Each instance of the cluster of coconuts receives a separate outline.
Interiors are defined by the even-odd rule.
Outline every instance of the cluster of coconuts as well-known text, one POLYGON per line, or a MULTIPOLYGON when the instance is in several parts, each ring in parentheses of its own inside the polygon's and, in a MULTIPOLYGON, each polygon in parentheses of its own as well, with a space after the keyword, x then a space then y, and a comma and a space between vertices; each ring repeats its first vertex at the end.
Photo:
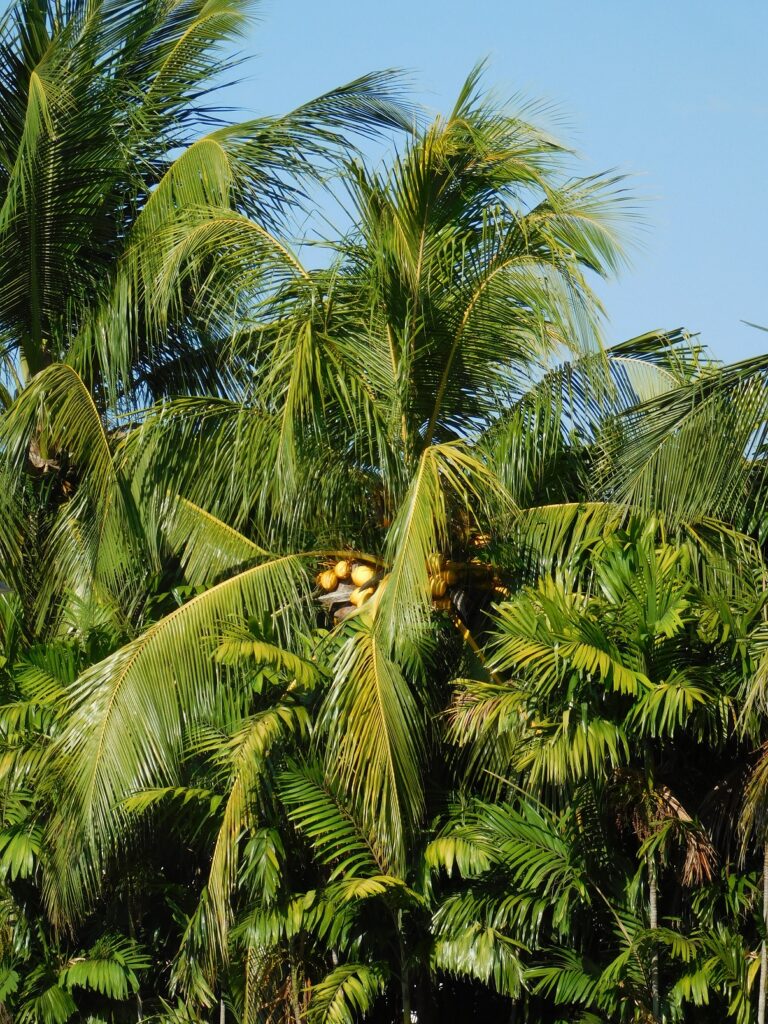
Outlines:
MULTIPOLYGON (((386 586, 388 574, 363 561, 344 558, 319 573, 316 579, 317 586, 326 593, 320 600, 337 608, 335 619, 341 620, 386 586)), ((449 591, 453 587, 489 590, 494 588, 493 569, 486 564, 476 560, 468 562, 452 562, 441 554, 431 554, 426 561, 433 607, 437 610, 449 610, 454 606, 449 591)))
MULTIPOLYGON (((369 599, 377 590, 381 590, 386 584, 388 576, 364 561, 348 559, 341 559, 334 565, 320 572, 316 578, 317 586, 326 593, 325 600, 331 599, 330 603, 340 605, 350 605, 354 608, 359 607, 369 599), (338 601, 332 600, 338 593, 338 601)), ((460 572, 441 555, 430 556, 427 565, 430 582, 430 589, 434 608, 447 611, 451 606, 451 600, 448 594, 448 588, 455 585, 460 579, 460 572)))
POLYGON ((354 589, 344 596, 344 602, 358 608, 386 581, 371 565, 364 562, 347 559, 341 559, 331 568, 327 569, 319 574, 316 581, 319 587, 329 594, 337 590, 340 584, 354 584, 354 589))
POLYGON ((448 589, 458 583, 460 578, 460 566, 450 562, 441 554, 432 554, 427 560, 427 569, 429 574, 430 590, 434 607, 439 610, 449 610, 452 605, 451 599, 448 595, 448 589))
POLYGON ((459 585, 480 585, 485 581, 490 581, 493 576, 493 567, 477 559, 465 562, 459 562, 448 560, 444 555, 438 554, 429 556, 427 563, 427 568, 434 585, 440 590, 444 582, 447 587, 459 585))

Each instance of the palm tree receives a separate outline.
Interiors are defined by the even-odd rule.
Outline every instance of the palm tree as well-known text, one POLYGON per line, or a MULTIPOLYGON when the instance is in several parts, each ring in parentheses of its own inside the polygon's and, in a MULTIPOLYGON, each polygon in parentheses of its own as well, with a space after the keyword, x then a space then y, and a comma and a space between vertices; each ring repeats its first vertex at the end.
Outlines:
MULTIPOLYGON (((422 773, 436 737, 425 680, 435 633, 430 567, 451 556, 474 589, 488 590, 492 571, 470 566, 474 536, 489 533, 515 506, 478 439, 564 348, 584 355, 595 376, 607 382, 598 336, 599 308, 587 284, 587 271, 610 272, 620 260, 616 238, 617 184, 611 177, 563 182, 558 170, 566 153, 546 133, 484 99, 472 74, 452 114, 418 135, 388 173, 375 174, 354 163, 346 176, 360 225, 328 268, 309 272, 284 246, 279 255, 242 209, 174 224, 162 272, 156 276, 147 321, 165 326, 174 317, 179 297, 191 293, 209 328, 226 336, 232 376, 226 393, 164 402, 116 449, 108 436, 109 463, 85 465, 82 477, 106 495, 115 476, 159 570, 174 572, 192 597, 86 673, 70 691, 70 717, 53 762, 72 792, 50 827, 46 891, 52 913, 62 921, 79 918, 101 888, 106 855, 126 829, 124 799, 144 789, 178 785, 184 752, 181 722, 197 721, 216 697, 209 642, 226 622, 267 615, 275 644, 297 655, 318 613, 306 571, 320 560, 352 559, 386 580, 334 655, 333 678, 317 716, 328 782, 345 794, 350 812, 379 850, 382 872, 406 878, 411 838, 425 816, 422 773), (139 714, 149 725, 140 734, 130 726, 139 714), (72 845, 84 851, 73 872, 72 845)), ((215 928, 224 936, 229 916, 219 902, 215 928)))
POLYGON ((317 174, 309 159, 322 159, 345 140, 338 130, 353 125, 370 132, 383 125, 408 127, 405 111, 392 100, 397 86, 385 76, 372 76, 322 97, 282 118, 269 118, 225 125, 210 102, 211 89, 233 60, 221 50, 247 27, 250 3, 230 0, 95 2, 40 3, 20 0, 9 7, 0 26, 1 123, 3 136, 0 232, 3 274, 0 314, 5 372, 14 380, 19 360, 24 381, 54 361, 66 360, 82 375, 99 406, 118 396, 133 406, 159 394, 223 386, 220 340, 204 328, 190 295, 183 296, 167 332, 153 333, 141 293, 167 257, 167 232, 182 218, 200 223, 237 209, 257 224, 267 247, 278 244, 268 233, 298 195, 288 176, 317 174))
POLYGON ((67 571, 88 576, 117 595, 129 585, 130 565, 148 562, 124 481, 111 462, 117 415, 168 394, 225 392, 231 375, 224 337, 202 317, 194 293, 164 273, 176 299, 160 325, 146 303, 164 269, 178 258, 175 246, 183 225, 205 229, 234 213, 258 236, 265 279, 282 245, 272 233, 301 198, 300 186, 343 148, 348 151, 346 127, 367 133, 410 125, 410 114, 399 100, 397 78, 376 74, 334 91, 282 117, 226 124, 211 104, 211 94, 231 60, 222 50, 248 25, 249 4, 235 0, 40 3, 22 0, 9 6, 0 25, 1 134, 0 177, 0 326, 4 414, 1 430, 9 514, 3 526, 6 578, 21 593, 41 594, 42 600, 27 607, 26 622, 55 615, 67 571), (30 580, 30 565, 60 561, 66 568, 57 581, 30 580), (24 518, 25 550, 12 543, 24 518), (95 532, 86 524, 89 514, 105 524, 95 532), (38 520, 19 512, 31 502, 38 520))
MULTIPOLYGON (((733 725, 741 676, 731 663, 731 647, 722 643, 734 620, 723 600, 711 600, 699 586, 686 547, 659 538, 657 520, 644 524, 635 521, 594 547, 580 577, 565 569, 557 578, 546 577, 534 588, 498 605, 487 679, 460 685, 453 713, 455 739, 471 749, 468 764, 472 773, 489 773, 486 793, 499 788, 498 779, 510 779, 526 793, 567 806, 582 785, 594 787, 601 806, 639 840, 636 854, 645 865, 648 931, 643 929, 645 1009, 658 1022, 664 1013, 658 943, 670 941, 659 908, 660 867, 671 856, 677 858, 684 886, 712 880, 717 856, 711 837, 693 815, 706 809, 702 794, 720 780, 692 753, 702 744, 712 755, 735 744, 733 725)), ((610 873, 603 864, 604 881, 597 886, 609 884, 610 873)))

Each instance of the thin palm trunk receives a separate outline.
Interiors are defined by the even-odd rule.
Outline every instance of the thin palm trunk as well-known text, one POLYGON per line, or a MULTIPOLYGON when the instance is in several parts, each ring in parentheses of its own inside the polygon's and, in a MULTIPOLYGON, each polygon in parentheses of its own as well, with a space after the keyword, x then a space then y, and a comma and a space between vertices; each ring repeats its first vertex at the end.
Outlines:
POLYGON ((245 957, 245 986, 243 1004, 243 1011, 242 1024, 253 1024, 256 1010, 255 985, 257 969, 256 956, 254 948, 249 945, 245 957))
MULTIPOLYGON (((655 932, 658 928, 658 899, 657 872, 655 856, 651 852, 648 856, 649 900, 649 909, 650 929, 655 932)), ((655 937, 652 939, 651 976, 652 1010, 654 1021, 660 1022, 660 995, 658 946, 655 937)))
POLYGON ((401 985, 402 1015, 402 1020, 403 1024, 411 1024, 411 1004, 410 977, 407 963, 406 952, 402 929, 402 912, 398 912, 397 918, 399 942, 400 975, 401 985))
POLYGON ((291 1010, 296 1024, 301 1024, 302 1016, 302 1012, 299 997, 298 968, 297 959, 293 951, 290 952, 290 968, 291 1010))
MULTIPOLYGON (((758 1015, 757 1020, 758 1024, 766 1024, 766 986, 768 982, 768 943, 764 937, 761 947, 758 1006, 758 1015)), ((764 845, 763 878, 763 916, 764 928, 768 933, 768 840, 764 845)))
MULTIPOLYGON (((133 890, 134 880, 129 877, 127 891, 127 903, 128 931, 130 939, 135 941, 136 937, 134 918, 134 909, 133 890)), ((137 1021, 141 1021, 143 1017, 143 1008, 140 988, 136 992, 137 1021)))

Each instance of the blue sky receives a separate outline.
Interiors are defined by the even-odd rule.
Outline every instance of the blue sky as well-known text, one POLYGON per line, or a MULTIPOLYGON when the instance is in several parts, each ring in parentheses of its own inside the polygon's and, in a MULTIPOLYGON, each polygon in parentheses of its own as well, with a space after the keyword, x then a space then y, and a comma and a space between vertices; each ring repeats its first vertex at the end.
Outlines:
POLYGON ((372 70, 398 66, 412 71, 416 97, 435 111, 449 108, 466 73, 479 58, 491 60, 486 80, 504 96, 520 92, 555 103, 566 123, 560 130, 581 153, 584 173, 615 167, 635 175, 634 189, 646 198, 643 228, 628 271, 601 291, 610 319, 606 333, 615 342, 653 328, 684 326, 699 333, 721 359, 736 360, 768 349, 768 335, 742 325, 742 319, 768 326, 768 204, 765 199, 768 182, 768 4, 763 0, 665 0, 648 0, 643 4, 604 0, 474 0, 382 0, 264 0, 257 24, 242 49, 257 56, 244 70, 248 77, 231 98, 253 114, 280 113, 323 91, 372 70))

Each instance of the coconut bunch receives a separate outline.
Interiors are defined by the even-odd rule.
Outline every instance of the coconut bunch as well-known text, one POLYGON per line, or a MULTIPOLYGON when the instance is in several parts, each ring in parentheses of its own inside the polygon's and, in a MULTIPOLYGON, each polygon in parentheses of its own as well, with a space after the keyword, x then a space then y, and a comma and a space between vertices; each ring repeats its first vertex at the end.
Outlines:
POLYGON ((316 581, 319 588, 324 591, 319 600, 335 609, 334 618, 338 621, 346 617, 372 597, 375 592, 386 583, 386 575, 381 570, 362 560, 342 559, 318 574, 316 581))
POLYGON ((428 559, 427 564, 430 580, 430 587, 434 603, 437 608, 445 608, 457 603, 456 599, 468 593, 476 594, 493 591, 498 582, 492 566, 477 559, 462 562, 449 560, 443 554, 434 554, 428 559))
MULTIPOLYGON (((441 611, 455 609, 461 612, 467 605, 468 597, 474 605, 479 595, 495 593, 503 597, 503 591, 491 565, 476 559, 465 562, 451 561, 445 555, 436 553, 428 557, 427 566, 433 609, 441 611)), ((385 586, 388 575, 380 567, 360 559, 343 558, 321 571, 315 580, 322 593, 318 599, 332 610, 336 621, 341 621, 370 599, 385 586)))

